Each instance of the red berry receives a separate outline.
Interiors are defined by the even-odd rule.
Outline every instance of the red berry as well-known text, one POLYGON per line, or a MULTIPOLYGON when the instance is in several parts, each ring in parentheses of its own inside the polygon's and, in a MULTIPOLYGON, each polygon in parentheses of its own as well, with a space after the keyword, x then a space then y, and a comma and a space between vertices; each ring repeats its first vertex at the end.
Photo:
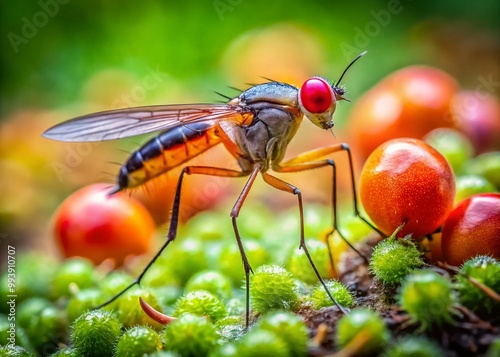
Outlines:
POLYGON ((446 220, 443 228, 441 241, 443 254, 445 261, 452 265, 459 266, 465 261, 478 255, 487 255, 500 260, 500 194, 496 193, 486 193, 473 196, 463 201, 455 207, 446 220))
POLYGON ((388 235, 395 231, 402 223, 406 222, 404 228, 397 234, 401 238, 411 233, 415 239, 434 232, 444 221, 452 208, 455 195, 455 183, 453 173, 448 163, 440 153, 429 145, 418 139, 401 138, 388 141, 377 148, 369 157, 365 163, 360 180, 360 197, 367 214, 382 231, 388 235))
POLYGON ((451 103, 454 95, 458 90, 458 84, 450 75, 436 68, 421 66, 410 66, 395 72, 384 79, 380 82, 356 102, 349 119, 349 130, 353 139, 353 146, 359 148, 358 152, 366 158, 377 146, 392 138, 404 137, 421 138, 431 130, 440 127, 450 127, 453 123, 451 119, 451 103))
POLYGON ((146 252, 152 239, 155 228, 154 222, 147 210, 133 198, 118 193, 108 197, 109 187, 103 184, 96 184, 84 188, 72 194, 60 206, 55 217, 54 231, 65 256, 79 256, 88 258, 97 264, 108 258, 113 258, 117 264, 121 264, 128 254, 142 254, 146 252))

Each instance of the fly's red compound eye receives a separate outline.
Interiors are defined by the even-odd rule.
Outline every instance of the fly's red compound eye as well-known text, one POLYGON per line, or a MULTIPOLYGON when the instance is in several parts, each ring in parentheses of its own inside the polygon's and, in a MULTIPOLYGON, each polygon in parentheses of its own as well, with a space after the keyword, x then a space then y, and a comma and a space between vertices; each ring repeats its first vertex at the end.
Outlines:
POLYGON ((329 83, 324 80, 320 78, 310 78, 304 82, 300 90, 300 99, 304 108, 311 113, 315 114, 324 112, 328 110, 332 104, 333 98, 333 92, 331 87, 329 83))

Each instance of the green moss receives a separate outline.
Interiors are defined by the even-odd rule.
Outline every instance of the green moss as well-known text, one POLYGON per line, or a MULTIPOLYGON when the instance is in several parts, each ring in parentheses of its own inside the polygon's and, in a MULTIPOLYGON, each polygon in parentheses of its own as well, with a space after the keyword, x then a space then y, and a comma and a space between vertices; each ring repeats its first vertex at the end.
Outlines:
POLYGON ((396 285, 401 283, 405 277, 409 274, 416 268, 420 267, 424 264, 420 253, 412 241, 405 239, 397 239, 394 235, 377 244, 374 250, 370 261, 369 268, 374 275, 384 284, 391 285, 396 285))
POLYGON ((237 344, 237 356, 242 357, 252 357, 256 356, 263 357, 285 357, 290 356, 290 351, 288 345, 280 335, 270 331, 258 328, 254 328, 242 337, 237 344))
POLYGON ((34 355, 23 348, 19 346, 5 345, 0 347, 0 356, 5 357, 33 357, 34 355))
POLYGON ((185 357, 195 357, 207 355, 216 347, 218 336, 214 325, 205 318, 191 314, 185 314, 166 326, 162 336, 165 342, 164 349, 176 352, 185 357))
POLYGON ((250 293, 252 304, 252 309, 259 313, 264 313, 273 309, 285 309, 290 310, 296 307, 298 300, 298 296, 295 290, 295 284, 292 274, 283 268, 276 265, 265 265, 258 268, 251 277, 250 282, 250 293))
POLYGON ((227 343, 223 345, 222 345, 212 352, 209 356, 210 357, 239 357, 237 345, 234 343, 227 343))
POLYGON ((500 337, 497 337, 492 343, 489 347, 487 351, 486 357, 498 357, 500 354, 500 337))
POLYGON ((500 262, 488 256, 478 256, 465 262, 460 269, 460 273, 465 275, 457 275, 457 289, 459 296, 460 302, 467 307, 481 314, 486 314, 500 309, 500 302, 494 300, 488 295, 468 280, 465 276, 472 278, 483 284, 496 292, 500 292, 500 262))
POLYGON ((208 291, 198 290, 200 291, 193 291, 186 294, 179 299, 173 314, 175 316, 179 316, 185 313, 191 313, 200 316, 205 316, 214 322, 226 316, 226 310, 224 305, 220 299, 208 291))
POLYGON ((291 356, 297 357, 306 355, 307 353, 308 330, 305 324, 299 316, 287 311, 274 311, 265 315, 258 323, 258 328, 272 332, 281 338, 287 345, 291 356))
POLYGON ((473 157, 474 149, 472 144, 468 137, 456 129, 446 128, 439 128, 433 130, 425 136, 424 141, 428 143, 442 154, 446 159, 455 173, 458 173, 465 161, 473 157))
POLYGON ((468 175, 464 175, 456 178, 456 189, 455 204, 465 199, 478 194, 492 192, 496 192, 496 187, 485 178, 483 176, 470 174, 468 175))
POLYGON ((377 313, 366 308, 352 310, 349 314, 344 316, 338 321, 336 335, 336 340, 340 348, 344 348, 352 341, 356 338, 361 335, 366 341, 363 346, 356 352, 360 354, 369 354, 381 349, 389 340, 390 336, 383 320, 377 313))
MULTIPOLYGON (((16 262, 16 272, 15 287, 17 298, 15 303, 19 303, 31 297, 42 297, 49 298, 52 286, 51 282, 58 267, 58 263, 51 257, 32 252, 34 253, 20 254, 16 262)), ((0 296, 4 297, 10 294, 8 281, 9 277, 7 271, 0 276, 0 296)), ((6 304, 0 304, 0 312, 9 313, 9 306, 6 304)))
POLYGON ((158 351, 162 348, 162 342, 160 337, 157 332, 150 328, 145 326, 135 326, 124 333, 119 339, 116 350, 116 357, 128 357, 141 356, 158 351))
POLYGON ((150 289, 138 289, 127 292, 120 299, 117 312, 118 318, 124 327, 132 327, 136 325, 150 325, 159 331, 164 326, 156 322, 146 315, 142 309, 139 302, 139 297, 141 297, 152 307, 156 310, 162 312, 162 309, 155 294, 150 289))
MULTIPOLYGON (((289 256, 286 266, 289 271, 298 279, 308 284, 315 284, 318 280, 318 279, 303 249, 295 248, 289 256)), ((306 243, 312 259, 320 275, 324 278, 329 278, 331 275, 331 269, 327 244, 316 239, 308 239, 306 243)))
POLYGON ((443 357, 444 355, 442 351, 436 343, 424 337, 420 337, 412 336, 403 339, 399 341, 386 350, 382 357, 443 357))
MULTIPOLYGON (((239 287, 244 286, 245 276, 240 252, 236 244, 230 243, 223 248, 220 254, 218 265, 220 272, 229 278, 235 287, 239 287)), ((253 269, 255 269, 270 262, 270 255, 260 242, 252 239, 247 239, 243 241, 246 254, 253 269)))
POLYGON ((67 296, 71 295, 71 286, 78 288, 80 290, 92 287, 96 281, 95 273, 93 265, 89 260, 81 258, 72 258, 67 260, 61 265, 56 274, 52 283, 54 297, 67 296))
POLYGON ((33 317, 25 328, 26 334, 33 348, 39 351, 48 351, 52 347, 54 351, 58 343, 63 342, 65 336, 64 331, 67 327, 63 312, 52 306, 48 306, 43 309, 33 317))
POLYGON ((97 289, 93 288, 79 291, 75 295, 71 297, 68 303, 67 309, 68 319, 72 322, 81 315, 86 312, 94 308, 104 302, 103 294, 97 289))
POLYGON ((246 331, 243 318, 240 316, 228 316, 218 320, 216 326, 218 333, 221 337, 221 340, 227 342, 234 341, 240 338, 246 331))
POLYGON ((38 297, 33 297, 26 300, 19 304, 16 311, 16 320, 18 325, 24 328, 28 327, 35 316, 39 315, 42 310, 53 305, 50 301, 44 298, 38 297))
MULTIPOLYGON (((325 282, 330 292, 337 302, 344 307, 350 308, 355 304, 354 296, 349 291, 345 285, 336 280, 329 280, 325 282)), ((334 302, 330 298, 321 283, 319 283, 314 287, 311 298, 315 309, 319 309, 325 307, 334 305, 334 302)))
POLYGON ((246 306, 244 300, 245 299, 237 298, 233 298, 228 301, 227 302, 225 306, 226 307, 227 315, 241 315, 245 313, 246 306))
POLYGON ((400 290, 398 298, 400 304, 408 313, 415 322, 420 322, 423 329, 431 328, 434 325, 439 325, 451 321, 450 311, 455 300, 451 288, 451 282, 430 269, 418 270, 406 278, 400 290))
POLYGON ((79 351, 72 347, 67 347, 58 351, 52 355, 50 356, 53 357, 83 357, 83 356, 79 351))
POLYGON ((72 324, 71 339, 75 348, 84 356, 108 357, 113 355, 117 341, 121 334, 121 325, 117 318, 110 313, 102 310, 96 310, 83 314, 72 324))
POLYGON ((177 277, 183 286, 188 281, 190 277, 200 271, 208 269, 208 261, 206 253, 206 248, 203 242, 193 239, 186 239, 173 245, 171 250, 166 252, 166 254, 160 258, 158 267, 163 266, 162 271, 177 277))
POLYGON ((228 299, 231 297, 232 291, 231 281, 224 275, 218 271, 206 270, 197 273, 190 278, 187 283, 185 287, 185 292, 189 292, 197 290, 204 290, 214 294, 218 296, 223 299, 228 299))

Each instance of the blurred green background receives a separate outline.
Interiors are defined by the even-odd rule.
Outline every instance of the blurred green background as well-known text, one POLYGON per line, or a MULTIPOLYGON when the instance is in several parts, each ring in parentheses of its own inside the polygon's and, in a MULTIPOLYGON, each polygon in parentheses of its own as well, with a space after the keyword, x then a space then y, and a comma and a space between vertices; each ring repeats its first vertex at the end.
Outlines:
MULTIPOLYGON (((231 0, 199 1, 150 1, 146 2, 116 1, 21 0, 16 2, 3 2, 0 6, 2 37, 0 57, 2 73, 0 84, 0 161, 1 183, 0 206, 0 232, 4 242, 28 242, 31 247, 51 249, 50 218, 57 206, 70 192, 89 183, 105 180, 110 183, 118 169, 108 161, 122 162, 128 155, 115 149, 134 150, 143 140, 134 139, 102 144, 72 144, 51 142, 39 136, 44 130, 54 124, 78 115, 111 108, 155 104, 199 102, 213 102, 221 99, 213 91, 233 96, 237 93, 228 87, 247 88, 246 83, 261 82, 261 76, 300 85, 308 76, 319 75, 335 80, 350 61, 365 49, 369 52, 347 75, 344 82, 353 101, 379 80, 394 70, 410 64, 429 64, 449 71, 464 87, 475 88, 479 78, 493 78, 498 93, 500 53, 500 2, 493 0, 475 2, 447 0, 400 1, 382 0, 364 2, 231 0)), ((341 132, 352 104, 343 104, 336 114, 337 141, 349 141, 341 132)), ((290 153, 317 146, 309 134, 317 131, 306 129, 290 153)), ((243 183, 238 181, 236 193, 243 183)))

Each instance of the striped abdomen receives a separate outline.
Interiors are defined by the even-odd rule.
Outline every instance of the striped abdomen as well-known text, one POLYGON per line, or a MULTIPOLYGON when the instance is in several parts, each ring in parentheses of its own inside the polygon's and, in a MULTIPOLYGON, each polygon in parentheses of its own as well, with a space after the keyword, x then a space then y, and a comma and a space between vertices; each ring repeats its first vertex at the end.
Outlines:
POLYGON ((172 128, 162 133, 149 141, 131 155, 127 161, 121 168, 118 178, 118 186, 114 192, 127 188, 135 187, 143 184, 149 180, 166 172, 180 165, 207 150, 222 141, 216 134, 216 127, 212 123, 202 122, 172 128))

